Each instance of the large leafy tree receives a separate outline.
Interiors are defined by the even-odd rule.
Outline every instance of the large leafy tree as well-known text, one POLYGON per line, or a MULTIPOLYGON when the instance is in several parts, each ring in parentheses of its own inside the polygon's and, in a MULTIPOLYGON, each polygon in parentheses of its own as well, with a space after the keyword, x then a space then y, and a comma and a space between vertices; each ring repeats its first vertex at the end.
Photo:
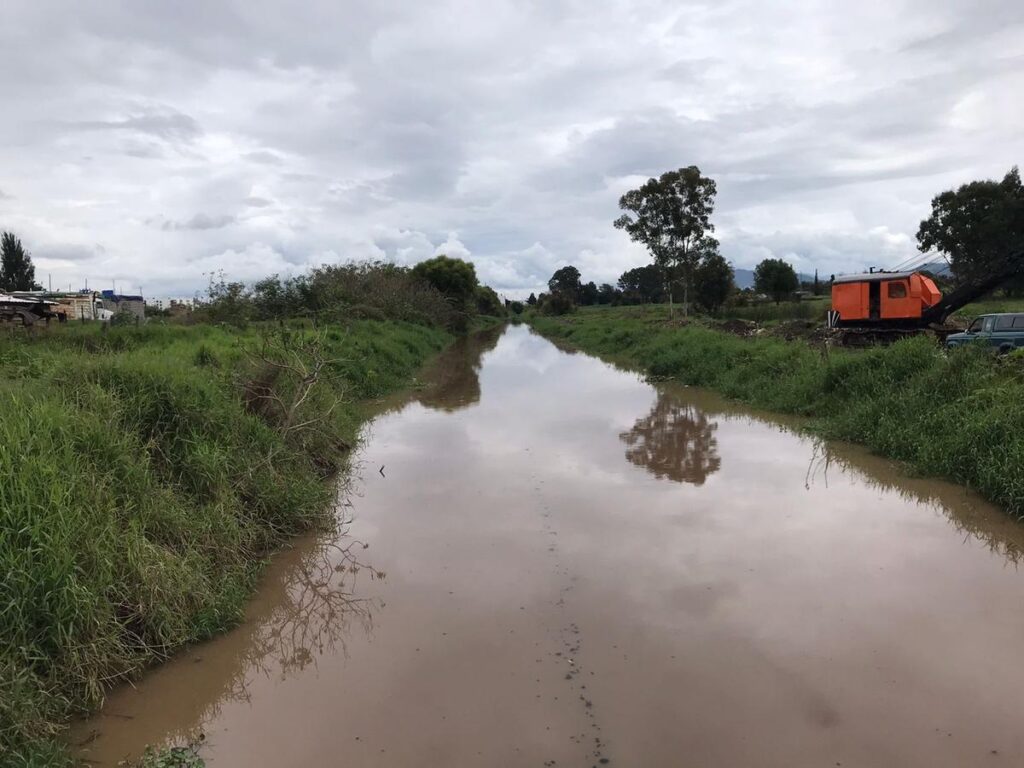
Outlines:
POLYGON ((464 308, 475 295, 478 283, 474 265, 461 259, 440 255, 414 265, 411 274, 433 286, 459 308, 464 308))
POLYGON ((599 289, 595 282, 591 281, 581 285, 579 295, 579 303, 583 306, 595 305, 599 303, 600 294, 599 289))
POLYGON ((712 314, 716 313, 735 289, 733 268, 716 249, 713 253, 709 253, 704 256, 696 271, 694 282, 695 301, 705 310, 712 314))
POLYGON ((437 289, 446 299, 454 311, 455 316, 451 323, 452 329, 462 332, 468 330, 469 320, 475 309, 475 300, 478 283, 474 265, 458 258, 451 258, 443 254, 416 264, 411 271, 412 275, 437 289))
POLYGON ((754 268, 754 288, 758 291, 771 297, 776 304, 792 295, 800 286, 800 280, 791 266, 781 259, 766 259, 754 268))
POLYGON ((627 302, 636 303, 653 303, 661 301, 665 295, 665 288, 662 271, 657 265, 652 264, 642 267, 638 267, 625 272, 618 278, 618 286, 627 302))
POLYGON ((582 286, 581 281, 581 273, 576 267, 569 265, 556 270, 548 282, 549 290, 553 293, 560 293, 578 303, 582 286))
POLYGON ((496 317, 501 317, 506 314, 504 305, 500 298, 494 290, 488 286, 482 285, 477 287, 475 295, 477 312, 481 315, 496 317))
POLYGON ((19 238, 10 232, 4 232, 0 238, 0 290, 9 291, 21 291, 36 290, 40 288, 35 281, 35 269, 30 255, 24 248, 19 238))
POLYGON ((709 219, 713 211, 717 185, 712 179, 702 176, 698 166, 688 166, 650 179, 639 188, 627 192, 619 199, 619 206, 625 213, 615 220, 614 226, 627 232, 632 239, 645 245, 662 271, 663 281, 669 289, 670 315, 672 311, 671 284, 677 282, 683 286, 685 313, 689 297, 700 261, 708 253, 714 251, 717 243, 707 234, 715 230, 709 219))
POLYGON ((619 298, 619 292, 613 285, 606 283, 602 283, 598 289, 598 304, 611 304, 619 298))
MULTIPOLYGON (((919 247, 922 251, 936 251, 948 258, 953 274, 958 282, 970 281, 986 275, 995 266, 1020 249, 1024 243, 1024 188, 1018 167, 1014 166, 1001 181, 979 180, 942 193, 933 198, 931 215, 921 223, 917 236, 919 247)), ((1024 279, 1017 286, 1024 285, 1024 279)))

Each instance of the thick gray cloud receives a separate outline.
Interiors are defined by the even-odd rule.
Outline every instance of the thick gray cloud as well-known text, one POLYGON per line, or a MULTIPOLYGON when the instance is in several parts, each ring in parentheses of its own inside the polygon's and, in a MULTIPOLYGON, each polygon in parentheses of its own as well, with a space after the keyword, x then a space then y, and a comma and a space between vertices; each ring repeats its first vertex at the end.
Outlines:
POLYGON ((770 7, 754 0, 557 2, 312 2, 299 5, 263 0, 145 4, 119 0, 74 5, 48 0, 12 0, 0 31, 0 81, 7 115, 0 125, 0 225, 18 232, 53 283, 143 285, 153 295, 182 295, 201 289, 212 271, 250 280, 271 273, 296 274, 325 261, 388 259, 408 265, 441 251, 473 259, 483 279, 510 295, 538 290, 557 266, 574 262, 590 280, 610 281, 648 256, 611 226, 621 192, 666 169, 695 163, 718 180, 717 230, 725 254, 740 268, 772 255, 789 259, 803 271, 835 272, 896 263, 914 253, 914 233, 935 192, 974 178, 1000 176, 1024 154, 1024 6, 1014 0, 869 2, 847 7, 819 0, 770 7))
MULTIPOLYGON (((236 217, 232 215, 211 215, 203 213, 198 213, 184 221, 164 221, 160 227, 166 231, 199 230, 220 229, 236 222, 236 217)), ((244 202, 248 204, 249 197, 244 202)))

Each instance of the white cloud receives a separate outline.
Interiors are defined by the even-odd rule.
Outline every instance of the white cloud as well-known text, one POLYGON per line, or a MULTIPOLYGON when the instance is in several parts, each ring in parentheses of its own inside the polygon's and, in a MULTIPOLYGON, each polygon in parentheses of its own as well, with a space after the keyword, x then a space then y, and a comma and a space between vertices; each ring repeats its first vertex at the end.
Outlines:
POLYGON ((459 239, 456 233, 449 232, 446 240, 435 248, 434 255, 446 255, 450 257, 471 260, 472 256, 470 251, 459 239))
POLYGON ((57 0, 12 0, 0 31, 0 79, 7 117, 0 126, 0 226, 17 231, 57 284, 123 280, 155 294, 190 292, 205 285, 203 273, 218 264, 236 280, 305 269, 321 260, 384 258, 408 265, 439 252, 472 258, 482 278, 512 296, 540 289, 557 266, 574 262, 588 279, 610 282, 648 257, 611 226, 619 194, 653 174, 693 162, 719 181, 716 222, 726 257, 746 268, 765 255, 785 255, 806 270, 832 271, 898 262, 914 249, 913 236, 935 193, 973 178, 999 176, 1024 156, 1023 103, 1011 96, 1024 88, 1024 6, 1012 0, 836 4, 810 0, 777 7, 749 0, 680 3, 667 0, 480 4, 311 2, 298 8, 270 0, 194 0, 139 10, 119 4, 84 4, 72 14, 57 0))

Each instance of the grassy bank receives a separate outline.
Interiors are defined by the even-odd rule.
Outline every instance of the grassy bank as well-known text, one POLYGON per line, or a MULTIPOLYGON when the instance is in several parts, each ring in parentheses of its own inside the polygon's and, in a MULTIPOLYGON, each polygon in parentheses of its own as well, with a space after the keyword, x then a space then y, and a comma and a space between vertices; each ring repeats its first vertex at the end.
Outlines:
POLYGON ((981 314, 1009 313, 1024 312, 1024 298, 994 297, 988 297, 967 305, 955 314, 966 322, 981 314))
POLYGON ((791 320, 812 320, 824 322, 827 312, 831 305, 829 300, 825 297, 816 297, 797 302, 785 302, 778 304, 768 302, 744 307, 725 307, 719 312, 720 317, 730 319, 739 319, 762 323, 766 323, 791 320))
POLYGON ((948 478, 974 488, 1018 517, 1024 514, 1024 356, 1017 354, 998 359, 984 348, 966 348, 947 355, 929 338, 917 337, 888 347, 865 350, 832 350, 828 353, 804 343, 771 338, 740 338, 693 324, 668 323, 661 312, 648 312, 639 307, 609 308, 587 308, 564 318, 532 317, 531 324, 542 334, 564 340, 581 349, 662 377, 708 388, 757 407, 810 417, 809 425, 825 435, 864 444, 877 453, 901 461, 920 473, 948 478))
POLYGON ((365 412, 361 402, 403 386, 424 361, 451 340, 445 332, 409 323, 363 320, 317 332, 301 327, 235 331, 209 326, 112 329, 102 334, 96 326, 62 328, 34 337, 0 335, 0 608, 0 761, 5 765, 62 765, 68 760, 54 736, 70 714, 96 705, 105 689, 187 644, 221 631, 238 620, 266 555, 298 532, 334 523, 332 473, 342 466, 365 412))

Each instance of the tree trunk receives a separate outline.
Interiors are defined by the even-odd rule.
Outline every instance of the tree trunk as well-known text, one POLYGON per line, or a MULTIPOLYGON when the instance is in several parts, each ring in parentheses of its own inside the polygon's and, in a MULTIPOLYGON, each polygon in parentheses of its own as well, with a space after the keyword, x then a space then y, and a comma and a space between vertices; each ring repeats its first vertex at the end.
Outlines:
POLYGON ((674 314, 674 310, 672 290, 671 282, 669 278, 667 268, 664 271, 664 286, 668 292, 669 302, 669 320, 673 319, 674 314))

